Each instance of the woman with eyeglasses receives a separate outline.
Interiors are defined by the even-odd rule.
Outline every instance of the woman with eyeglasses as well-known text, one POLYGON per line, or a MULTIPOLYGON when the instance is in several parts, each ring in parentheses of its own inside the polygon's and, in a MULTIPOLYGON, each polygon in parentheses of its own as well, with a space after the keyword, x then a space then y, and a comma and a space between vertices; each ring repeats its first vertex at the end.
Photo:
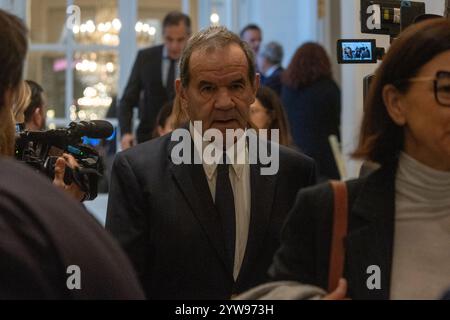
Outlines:
MULTIPOLYGON (((377 73, 367 101, 367 110, 363 120, 359 146, 354 154, 356 158, 370 160, 380 164, 382 168, 367 177, 346 183, 348 192, 348 222, 345 240, 344 276, 348 284, 347 296, 352 299, 440 299, 450 284, 450 20, 437 19, 420 23, 409 28, 394 42, 377 73)), ((282 246, 276 254, 270 273, 275 280, 292 280, 327 288, 328 282, 333 221, 334 196, 330 184, 326 184, 299 192, 296 204, 290 214, 282 236, 282 246)))

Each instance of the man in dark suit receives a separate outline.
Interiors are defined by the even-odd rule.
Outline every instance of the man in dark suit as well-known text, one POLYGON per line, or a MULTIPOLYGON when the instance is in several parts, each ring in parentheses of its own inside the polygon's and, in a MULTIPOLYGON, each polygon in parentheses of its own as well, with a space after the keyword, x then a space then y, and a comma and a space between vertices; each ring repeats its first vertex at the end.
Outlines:
POLYGON ((261 73, 261 84, 270 88, 276 92, 280 97, 282 87, 281 76, 284 70, 281 65, 283 58, 284 53, 282 47, 279 43, 275 42, 270 42, 263 47, 258 55, 257 60, 258 69, 261 73))
POLYGON ((240 33, 240 38, 247 43, 252 50, 255 56, 257 56, 259 52, 261 43, 262 43, 263 39, 263 33, 261 29, 258 25, 254 24, 249 24, 243 28, 240 33))
MULTIPOLYGON (((279 153, 275 155, 276 145, 271 146, 272 153, 279 159, 279 171, 270 176, 262 175, 262 160, 253 165, 248 161, 229 164, 201 162, 194 164, 185 163, 177 164, 173 154, 178 154, 179 143, 172 141, 179 132, 188 134, 188 161, 195 154, 204 153, 213 144, 205 135, 203 144, 192 146, 190 139, 201 132, 192 124, 189 130, 177 130, 173 134, 143 144, 119 154, 116 158, 113 168, 106 226, 119 241, 133 262, 149 299, 227 299, 267 280, 267 271, 275 251, 278 247, 281 227, 299 189, 315 183, 315 165, 311 159, 287 148, 279 147, 279 153)), ((189 42, 180 63, 181 79, 175 83, 181 106, 192 122, 201 122, 204 130, 215 129, 218 139, 223 137, 226 130, 241 130, 249 127, 249 109, 255 98, 259 83, 259 78, 255 71, 253 55, 247 45, 236 35, 222 27, 212 27, 193 36, 189 42)), ((247 143, 244 153, 247 159, 254 154, 247 143)), ((220 158, 229 151, 219 151, 220 158)), ((235 141, 231 140, 232 148, 235 141)))
POLYGON ((171 12, 165 18, 163 22, 163 30, 164 44, 139 51, 138 55, 135 62, 126 88, 119 106, 119 119, 122 138, 121 142, 123 150, 135 145, 132 124, 133 108, 139 104, 140 108, 139 113, 140 123, 137 129, 137 142, 141 143, 151 139, 156 122, 157 115, 164 104, 172 100, 175 96, 174 83, 179 73, 177 65, 179 59, 191 32, 191 19, 186 15, 179 12, 171 12), (143 99, 140 98, 143 91, 143 99))

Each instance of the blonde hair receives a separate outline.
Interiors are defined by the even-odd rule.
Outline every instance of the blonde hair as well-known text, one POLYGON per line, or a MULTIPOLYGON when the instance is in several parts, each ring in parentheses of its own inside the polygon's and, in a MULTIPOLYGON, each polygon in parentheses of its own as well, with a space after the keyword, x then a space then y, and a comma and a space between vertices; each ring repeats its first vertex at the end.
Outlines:
POLYGON ((31 89, 29 85, 23 80, 19 85, 17 90, 15 94, 13 103, 12 110, 13 117, 16 123, 25 123, 25 117, 24 113, 30 104, 31 100, 31 89))

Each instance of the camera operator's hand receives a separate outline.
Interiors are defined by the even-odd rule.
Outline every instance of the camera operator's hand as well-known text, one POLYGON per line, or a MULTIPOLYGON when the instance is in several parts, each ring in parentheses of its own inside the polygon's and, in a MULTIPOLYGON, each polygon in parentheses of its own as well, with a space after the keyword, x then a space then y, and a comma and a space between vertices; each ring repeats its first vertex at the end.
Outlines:
POLYGON ((134 135, 127 133, 129 134, 125 134, 122 136, 121 143, 122 150, 125 150, 130 148, 134 146, 135 144, 135 139, 134 135))
POLYGON ((62 189, 78 201, 81 202, 85 199, 85 193, 79 189, 81 188, 77 184, 73 183, 69 185, 65 185, 64 179, 66 167, 73 169, 79 167, 78 163, 72 155, 65 154, 61 157, 59 157, 55 165, 55 177, 53 181, 54 185, 62 189))

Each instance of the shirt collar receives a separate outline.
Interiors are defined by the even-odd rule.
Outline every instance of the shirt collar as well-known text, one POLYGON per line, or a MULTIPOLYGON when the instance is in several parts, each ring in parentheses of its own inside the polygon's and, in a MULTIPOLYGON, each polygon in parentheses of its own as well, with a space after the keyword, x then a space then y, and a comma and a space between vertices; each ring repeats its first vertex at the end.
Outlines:
POLYGON ((279 65, 275 65, 273 66, 266 71, 264 75, 265 77, 269 77, 273 75, 273 73, 281 66, 279 65))
MULTIPOLYGON (((172 59, 170 58, 168 54, 168 50, 165 45, 164 47, 163 45, 163 52, 162 56, 164 60, 166 60, 170 62, 172 60, 174 59, 172 59)), ((178 59, 175 60, 177 62, 180 60, 178 59)))
POLYGON ((168 55, 168 50, 166 46, 163 46, 163 54, 162 52, 163 59, 170 59, 168 55))
MULTIPOLYGON (((234 160, 231 166, 239 181, 243 176, 244 168, 249 162, 248 147, 246 142, 245 144, 245 148, 237 151, 235 155, 235 160, 244 157, 244 164, 234 160)), ((208 180, 212 180, 214 177, 217 169, 218 163, 208 164, 204 162, 202 164, 204 168, 208 180)), ((208 141, 202 141, 202 150, 194 143, 195 148, 198 153, 202 154, 206 147, 212 143, 208 141)), ((228 151, 237 145, 239 147, 242 143, 242 139, 246 139, 246 133, 238 140, 239 141, 227 150, 228 151)), ((190 127, 190 133, 193 138, 195 130, 191 122, 190 127)), ((223 152, 221 152, 222 157, 223 152)))

